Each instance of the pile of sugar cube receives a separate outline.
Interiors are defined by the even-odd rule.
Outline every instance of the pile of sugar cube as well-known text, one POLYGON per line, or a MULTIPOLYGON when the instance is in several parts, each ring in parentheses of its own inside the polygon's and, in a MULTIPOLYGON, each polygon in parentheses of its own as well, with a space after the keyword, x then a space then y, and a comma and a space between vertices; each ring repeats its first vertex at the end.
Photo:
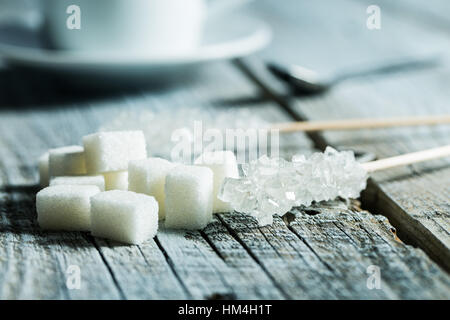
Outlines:
POLYGON ((161 158, 147 158, 145 137, 141 131, 112 131, 96 133, 82 137, 83 146, 69 146, 50 150, 39 159, 40 184, 44 188, 36 195, 36 205, 39 224, 43 229, 77 231, 89 231, 95 236, 132 244, 138 244, 155 236, 158 229, 158 221, 164 219, 165 228, 202 229, 212 220, 213 213, 231 211, 230 205, 218 199, 219 190, 225 178, 239 178, 236 156, 231 151, 221 151, 205 152, 191 165, 176 164, 161 158))

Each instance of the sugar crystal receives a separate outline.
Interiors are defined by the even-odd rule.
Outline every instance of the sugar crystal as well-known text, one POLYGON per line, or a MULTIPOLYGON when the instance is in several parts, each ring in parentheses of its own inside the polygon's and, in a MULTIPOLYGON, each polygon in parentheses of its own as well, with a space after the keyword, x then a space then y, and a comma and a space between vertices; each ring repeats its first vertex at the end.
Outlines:
POLYGON ((221 200, 229 203, 234 210, 249 214, 258 220, 260 225, 272 224, 272 214, 282 215, 295 206, 309 206, 313 202, 332 200, 338 197, 347 198, 356 198, 366 186, 367 173, 364 169, 355 159, 353 152, 349 151, 339 152, 328 146, 324 153, 315 153, 308 158, 302 155, 295 155, 290 162, 280 158, 271 158, 264 156, 253 162, 242 166, 244 176, 238 179, 226 178, 218 195, 221 200))

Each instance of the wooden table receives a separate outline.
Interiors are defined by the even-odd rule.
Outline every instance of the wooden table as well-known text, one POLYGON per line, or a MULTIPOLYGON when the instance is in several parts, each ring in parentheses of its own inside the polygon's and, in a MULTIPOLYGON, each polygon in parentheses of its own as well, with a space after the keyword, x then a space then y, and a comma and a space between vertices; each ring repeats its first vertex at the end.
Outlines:
MULTIPOLYGON (((210 64, 196 70, 191 79, 168 88, 121 90, 103 93, 83 91, 50 76, 12 69, 0 69, 0 299, 377 299, 450 299, 450 158, 386 171, 373 175, 360 201, 322 203, 306 209, 295 209, 281 218, 276 216, 273 226, 259 227, 243 214, 218 214, 211 225, 201 231, 177 231, 161 230, 155 238, 138 246, 126 246, 93 237, 86 233, 44 232, 37 226, 35 204, 38 176, 35 159, 48 148, 80 143, 81 136, 92 132, 126 108, 138 111, 143 108, 155 111, 171 108, 175 118, 177 108, 188 105, 220 110, 226 108, 251 108, 252 114, 268 121, 286 121, 296 119, 328 119, 450 113, 450 69, 446 61, 439 67, 349 81, 322 95, 309 97, 293 96, 287 88, 266 72, 263 61, 302 64, 323 73, 358 64, 410 55, 439 53, 448 58, 450 51, 450 23, 448 0, 435 0, 421 6, 421 1, 376 1, 381 8, 381 30, 366 29, 366 9, 371 1, 337 1, 257 0, 249 10, 273 25, 274 41, 267 49, 256 55, 236 61, 210 64), (70 265, 80 266, 82 287, 78 290, 65 286, 70 265), (380 271, 381 289, 370 289, 367 284, 375 269, 380 271)), ((287 158, 294 153, 322 149, 327 145, 373 152, 380 158, 450 143, 449 126, 432 127, 329 132, 306 135, 298 133, 281 137, 281 154, 287 158)))

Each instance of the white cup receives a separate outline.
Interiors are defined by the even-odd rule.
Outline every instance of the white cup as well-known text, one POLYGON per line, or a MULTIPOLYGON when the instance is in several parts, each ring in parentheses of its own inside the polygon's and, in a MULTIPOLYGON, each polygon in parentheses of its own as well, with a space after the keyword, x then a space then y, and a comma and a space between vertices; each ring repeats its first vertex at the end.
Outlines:
POLYGON ((204 0, 42 0, 46 34, 51 45, 57 49, 83 51, 103 51, 114 52, 121 51, 160 54, 167 54, 184 52, 194 50, 201 41, 203 25, 207 14, 208 1, 204 0), (77 29, 76 21, 78 14, 72 5, 76 5, 80 10, 80 29, 77 29))

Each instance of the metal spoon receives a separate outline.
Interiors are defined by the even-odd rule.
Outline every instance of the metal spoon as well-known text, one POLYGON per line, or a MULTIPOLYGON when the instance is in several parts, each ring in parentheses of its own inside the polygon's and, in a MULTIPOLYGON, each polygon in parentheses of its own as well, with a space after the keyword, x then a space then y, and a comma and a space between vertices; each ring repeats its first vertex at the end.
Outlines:
POLYGON ((278 78, 292 86, 298 93, 307 94, 317 94, 326 91, 335 85, 343 81, 353 78, 362 77, 370 75, 393 73, 409 69, 425 68, 438 65, 441 61, 440 56, 433 56, 431 57, 419 57, 400 60, 373 67, 362 68, 339 72, 327 78, 322 77, 316 72, 307 68, 297 65, 293 65, 285 67, 275 63, 267 63, 267 68, 278 78))

